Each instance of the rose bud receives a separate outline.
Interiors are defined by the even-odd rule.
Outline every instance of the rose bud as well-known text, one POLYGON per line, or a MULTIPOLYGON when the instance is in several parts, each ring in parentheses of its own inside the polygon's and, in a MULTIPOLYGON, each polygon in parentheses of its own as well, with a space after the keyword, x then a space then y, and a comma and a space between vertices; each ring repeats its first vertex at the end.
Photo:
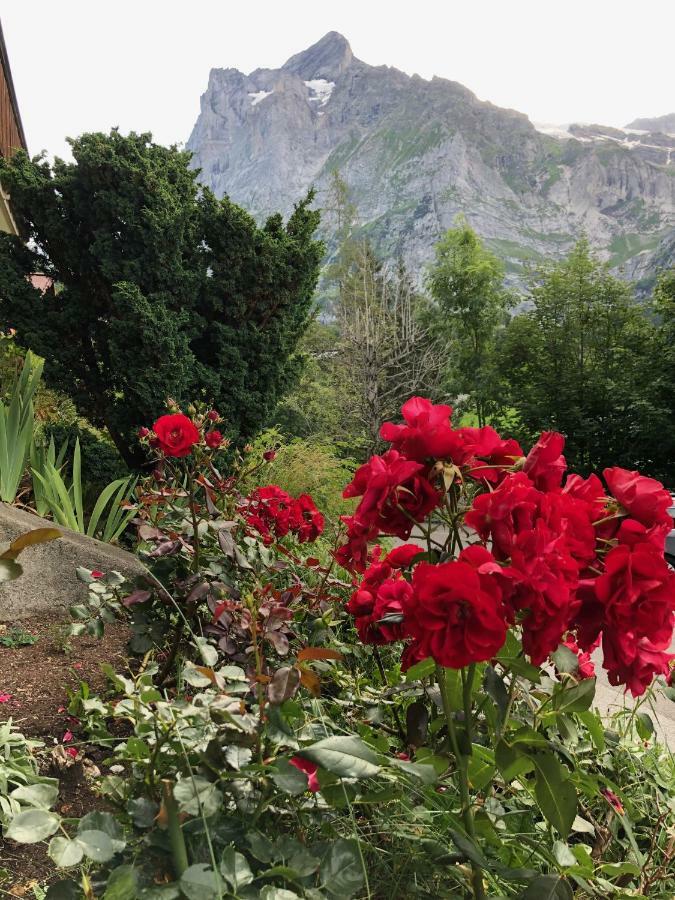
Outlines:
POLYGON ((263 452, 263 459, 268 462, 274 460, 277 454, 276 450, 272 449, 263 452))
POLYGON ((243 448, 244 453, 250 453, 254 450, 252 444, 248 443, 247 443, 243 448))
POLYGON ((212 449, 215 449, 221 446, 223 439, 222 435, 218 430, 213 430, 205 434, 205 441, 208 447, 212 449))
POLYGON ((150 434, 150 430, 146 427, 141 427, 138 431, 138 435, 139 439, 143 440, 144 439, 150 434))
POLYGON ((214 422, 219 421, 220 417, 219 413, 215 410, 211 410, 207 413, 207 417, 210 421, 214 422))

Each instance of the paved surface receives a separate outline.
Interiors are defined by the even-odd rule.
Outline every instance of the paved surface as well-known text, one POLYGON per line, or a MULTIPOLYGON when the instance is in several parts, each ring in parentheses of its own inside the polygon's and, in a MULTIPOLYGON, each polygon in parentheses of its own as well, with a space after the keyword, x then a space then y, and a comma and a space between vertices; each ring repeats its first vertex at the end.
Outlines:
MULTIPOLYGON (((129 577, 140 574, 142 568, 136 557, 118 548, 61 528, 62 537, 52 542, 27 548, 18 559, 24 571, 18 579, 0 584, 0 622, 14 621, 35 616, 47 611, 53 612, 84 600, 88 594, 87 587, 74 575, 78 566, 105 571, 116 570, 129 577)), ((45 527, 55 527, 53 522, 47 521, 22 510, 0 503, 0 553, 20 535, 33 529, 45 527)))
MULTIPOLYGON (((624 709, 631 712, 642 698, 634 699, 630 693, 625 695, 622 687, 614 687, 609 684, 605 671, 601 668, 602 660, 602 655, 599 650, 592 656, 596 666, 597 679, 594 705, 602 715, 611 714, 624 709)), ((640 711, 647 713, 654 723, 656 731, 660 738, 675 753, 675 701, 668 700, 657 686, 653 692, 653 696, 640 704, 640 711)), ((670 650, 675 653, 675 640, 670 650)))

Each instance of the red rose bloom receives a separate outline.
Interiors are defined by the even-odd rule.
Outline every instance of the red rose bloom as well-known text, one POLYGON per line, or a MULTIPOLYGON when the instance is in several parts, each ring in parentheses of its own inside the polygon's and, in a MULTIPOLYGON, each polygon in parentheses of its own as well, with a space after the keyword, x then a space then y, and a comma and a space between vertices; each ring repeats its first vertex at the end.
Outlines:
POLYGON ((671 639, 658 645, 645 638, 638 638, 634 632, 620 632, 609 630, 604 632, 602 637, 603 659, 603 667, 607 670, 609 683, 615 686, 625 685, 634 697, 642 695, 649 686, 656 675, 668 675, 671 662, 675 657, 666 651, 671 639))
POLYGON ((213 430, 206 433, 205 438, 205 442, 208 447, 212 449, 217 449, 221 445, 223 441, 223 437, 221 433, 217 430, 213 430))
POLYGON ((181 458, 189 455, 193 447, 199 440, 199 432, 191 419, 181 413, 163 415, 154 423, 153 428, 159 448, 165 456, 181 458))
POLYGON ((379 431, 382 439, 391 443, 394 448, 409 458, 421 462, 433 459, 450 457, 463 443, 451 426, 450 419, 452 408, 446 405, 434 405, 427 399, 420 397, 413 397, 403 405, 401 411, 406 424, 384 423, 379 431))
POLYGON ((540 520, 532 530, 520 533, 514 542, 512 550, 512 567, 519 578, 510 601, 515 611, 526 613, 522 620, 523 638, 523 648, 536 666, 540 664, 559 646, 563 634, 569 629, 572 618, 577 608, 576 589, 578 585, 579 566, 570 554, 564 536, 556 534, 540 520))
POLYGON ((578 665, 577 676, 581 680, 595 676, 595 667, 589 652, 582 651, 576 642, 573 637, 569 636, 564 640, 563 644, 577 656, 578 665))
POLYGON ((406 632, 419 643, 424 656, 431 656, 438 664, 453 668, 461 668, 471 663, 487 660, 494 656, 504 644, 507 629, 502 602, 501 590, 496 579, 489 575, 481 576, 475 568, 460 559, 436 565, 422 562, 414 570, 412 583, 413 591, 404 611, 406 632))
POLYGON ((491 484, 497 484, 503 479, 508 469, 523 457, 523 450, 515 439, 504 439, 490 426, 485 426, 481 428, 465 428, 460 430, 465 436, 466 445, 471 454, 471 458, 467 463, 470 467, 468 474, 472 478, 485 481, 491 484))
POLYGON ((364 572, 368 564, 369 542, 375 539, 379 533, 378 528, 371 524, 363 525, 356 521, 354 517, 342 516, 342 521, 346 524, 348 529, 346 542, 335 551, 333 555, 337 562, 349 572, 364 572))
POLYGON ((520 532, 532 530, 537 515, 542 494, 534 488, 529 478, 521 472, 507 475, 496 490, 479 495, 474 499, 472 509, 465 515, 465 521, 468 526, 476 531, 484 542, 492 541, 492 548, 496 559, 509 559, 515 538, 520 532))
POLYGON ((401 659, 401 669, 404 673, 415 664, 429 657, 425 647, 421 641, 413 640, 407 643, 403 651, 401 659))
POLYGON ((637 522, 642 528, 631 525, 629 520, 622 524, 623 538, 619 537, 619 541, 634 542, 633 535, 642 533, 647 541, 654 544, 659 550, 663 551, 666 536, 674 525, 668 511, 672 504, 671 496, 657 480, 643 476, 635 471, 628 471, 619 467, 604 469, 604 477, 612 495, 633 520, 637 522))
POLYGON ((320 791, 320 786, 317 775, 318 765, 310 761, 298 756, 294 756, 289 761, 291 765, 306 774, 308 781, 308 790, 314 793, 320 791))
POLYGON ((565 442, 564 436, 556 432, 544 432, 527 456, 522 470, 527 474, 538 489, 544 491, 549 491, 560 487, 566 467, 566 462, 562 452, 565 442))
POLYGON ((307 494, 302 494, 291 504, 290 521, 290 530, 295 533, 300 543, 310 542, 314 541, 322 534, 324 526, 324 517, 315 505, 311 496, 307 494))
POLYGON ((614 548, 605 557, 605 572, 595 581, 595 593, 603 611, 603 632, 609 627, 623 633, 632 632, 645 637, 656 644, 669 643, 675 623, 675 574, 668 566, 662 556, 648 543, 631 548, 622 544, 614 548))
POLYGON ((293 503, 291 496, 276 485, 269 485, 254 490, 245 501, 241 511, 248 524, 256 529, 261 535, 265 544, 270 544, 275 537, 279 538, 288 534, 290 527, 291 508, 293 503))
MULTIPOLYGON (((405 606, 412 593, 412 586, 401 577, 387 578, 378 584, 374 572, 369 579, 367 577, 362 584, 354 593, 346 606, 347 611, 355 617, 355 624, 361 640, 368 644, 384 644, 399 640, 404 636, 403 621, 405 606)), ((381 575, 388 567, 381 563, 378 567, 381 575)))
POLYGON ((357 470, 352 481, 343 492, 343 497, 363 496, 353 517, 363 528, 376 527, 381 533, 394 535, 404 540, 408 540, 414 524, 423 520, 440 502, 440 495, 424 475, 424 466, 417 462, 407 459, 394 449, 380 456, 374 456, 357 470))
POLYGON ((425 552, 423 548, 414 544, 407 544, 394 548, 385 558, 385 562, 393 569, 404 569, 409 568, 416 557, 425 552))

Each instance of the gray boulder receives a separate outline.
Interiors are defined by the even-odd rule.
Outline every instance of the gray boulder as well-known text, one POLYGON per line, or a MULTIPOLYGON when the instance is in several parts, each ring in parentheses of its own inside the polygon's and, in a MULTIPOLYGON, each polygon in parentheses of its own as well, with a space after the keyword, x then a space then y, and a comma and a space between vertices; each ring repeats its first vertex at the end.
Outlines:
MULTIPOLYGON (((18 579, 0 584, 0 622, 11 622, 47 613, 64 612, 71 604, 85 601, 88 587, 77 579, 75 571, 80 566, 105 572, 116 570, 133 579, 143 572, 143 567, 135 556, 119 548, 62 528, 62 537, 48 543, 29 547, 23 551, 18 560, 23 568, 23 575, 18 579)), ((17 508, 0 503, 0 552, 4 551, 10 543, 22 534, 37 528, 54 527, 54 523, 17 508)))

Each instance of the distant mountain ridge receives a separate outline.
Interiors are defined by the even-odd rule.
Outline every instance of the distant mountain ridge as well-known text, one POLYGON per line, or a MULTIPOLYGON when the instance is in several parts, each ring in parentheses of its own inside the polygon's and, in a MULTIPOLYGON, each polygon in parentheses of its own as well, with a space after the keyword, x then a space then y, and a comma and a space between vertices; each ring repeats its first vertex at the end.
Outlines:
POLYGON ((276 210, 288 213, 311 185, 316 186, 320 206, 331 172, 337 168, 349 186, 361 227, 386 257, 402 256, 417 273, 431 257, 434 243, 460 212, 504 261, 512 281, 521 281, 528 264, 563 254, 583 231, 616 269, 649 285, 657 267, 675 263, 675 140, 664 130, 639 129, 636 123, 663 120, 636 120, 628 130, 576 125, 544 134, 524 114, 480 101, 466 87, 443 78, 423 79, 386 66, 371 66, 357 59, 345 37, 332 31, 313 46, 291 57, 280 69, 258 69, 247 76, 235 69, 212 69, 198 119, 187 144, 203 182, 262 217, 276 210))

